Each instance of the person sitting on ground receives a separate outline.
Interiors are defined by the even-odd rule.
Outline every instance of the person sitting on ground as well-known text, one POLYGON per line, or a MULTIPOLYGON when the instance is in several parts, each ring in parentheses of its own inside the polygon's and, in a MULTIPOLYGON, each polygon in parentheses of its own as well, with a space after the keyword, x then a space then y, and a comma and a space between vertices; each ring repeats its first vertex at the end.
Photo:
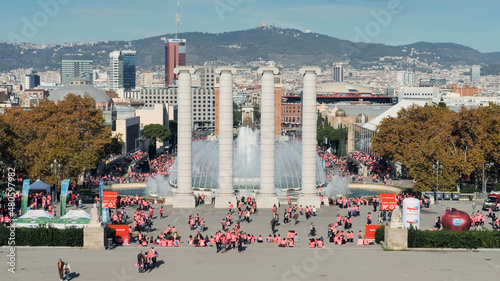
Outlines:
POLYGON ((310 248, 315 248, 316 246, 316 242, 314 238, 311 238, 309 241, 310 248))
POLYGON ((278 246, 281 247, 286 247, 287 245, 287 239, 282 239, 278 246))
POLYGON ((263 239, 261 235, 259 235, 257 239, 258 244, 259 243, 263 243, 263 239))
POLYGON ((272 243, 273 242, 273 238, 271 234, 269 234, 268 238, 267 236, 267 241, 268 243, 272 243))

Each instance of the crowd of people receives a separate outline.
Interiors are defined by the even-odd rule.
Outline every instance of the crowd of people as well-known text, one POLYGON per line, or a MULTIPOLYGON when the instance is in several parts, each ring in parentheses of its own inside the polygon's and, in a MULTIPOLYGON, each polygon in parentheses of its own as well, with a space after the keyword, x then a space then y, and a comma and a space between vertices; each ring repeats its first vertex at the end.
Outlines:
POLYGON ((367 167, 368 174, 371 175, 373 182, 382 182, 388 186, 390 180, 395 176, 398 177, 394 173, 392 166, 391 167, 390 162, 382 158, 372 155, 359 152, 353 152, 349 154, 353 159, 355 159, 367 167))
MULTIPOLYGON (((84 187, 89 186, 94 186, 98 185, 102 179, 106 184, 119 183, 146 181, 149 177, 149 173, 145 174, 131 171, 129 171, 129 167, 137 162, 147 156, 147 152, 140 151, 136 151, 128 155, 119 161, 114 162, 113 164, 108 164, 112 162, 107 162, 106 166, 102 172, 96 175, 92 176, 88 176, 84 182, 84 187)), ((114 157, 113 160, 117 160, 114 157)))
POLYGON ((159 174, 160 175, 166 176, 170 174, 171 168, 175 160, 175 158, 170 154, 162 154, 160 155, 154 159, 149 161, 150 171, 150 175, 154 177, 155 176, 159 174))

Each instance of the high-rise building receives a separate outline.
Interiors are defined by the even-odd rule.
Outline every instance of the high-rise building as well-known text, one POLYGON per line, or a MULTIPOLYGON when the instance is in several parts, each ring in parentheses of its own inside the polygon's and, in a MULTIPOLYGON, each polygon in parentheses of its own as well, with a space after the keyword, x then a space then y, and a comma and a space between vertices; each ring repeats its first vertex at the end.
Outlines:
POLYGON ((333 66, 333 81, 336 82, 342 82, 344 77, 344 70, 342 65, 335 65, 337 66, 333 66))
MULTIPOLYGON (((215 92, 214 88, 208 89, 210 88, 193 87, 191 92, 193 97, 192 114, 193 128, 201 128, 214 129, 215 123, 215 92)), ((160 88, 148 87, 144 87, 131 90, 125 90, 123 96, 123 97, 137 100, 144 101, 144 108, 151 108, 158 104, 165 103, 171 106, 178 106, 178 87, 164 87, 160 88)), ((174 120, 177 120, 176 114, 174 114, 174 120)))
POLYGON ((35 74, 27 74, 29 75, 25 75, 24 80, 23 86, 24 90, 29 89, 33 89, 38 86, 40 85, 40 76, 35 74))
POLYGON ((140 75, 140 85, 143 87, 149 86, 153 84, 153 73, 149 71, 145 72, 140 75))
POLYGON ((61 62, 61 85, 66 85, 73 81, 83 81, 89 84, 93 84, 93 56, 89 55, 75 54, 66 54, 62 55, 61 62))
POLYGON ((201 84, 201 88, 214 88, 216 80, 216 77, 215 70, 217 66, 217 62, 215 61, 204 62, 203 68, 202 66, 198 71, 200 78, 201 84))
POLYGON ((110 53, 110 61, 109 84, 109 88, 112 90, 116 90, 122 88, 127 89, 131 89, 135 88, 136 84, 136 61, 135 57, 136 51, 124 50, 126 51, 114 51, 110 53))
POLYGON ((174 68, 178 66, 186 66, 186 39, 166 39, 165 42, 165 84, 168 86, 174 84, 174 80, 177 80, 177 75, 174 74, 174 68))
POLYGON ((408 86, 413 86, 415 82, 415 76, 413 72, 407 71, 401 71, 397 72, 397 80, 398 84, 408 86))
POLYGON ((473 65, 471 69, 471 83, 480 83, 480 66, 478 65, 473 65))

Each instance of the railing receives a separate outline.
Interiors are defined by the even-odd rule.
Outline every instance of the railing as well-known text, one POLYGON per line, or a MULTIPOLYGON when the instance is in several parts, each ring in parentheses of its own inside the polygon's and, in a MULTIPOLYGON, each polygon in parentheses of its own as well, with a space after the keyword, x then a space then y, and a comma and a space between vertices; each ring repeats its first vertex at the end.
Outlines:
MULTIPOLYGON (((288 204, 288 197, 278 197, 279 203, 282 204, 288 204)), ((291 196, 290 200, 292 204, 297 204, 298 202, 298 197, 293 197, 291 196)))
POLYGON ((470 196, 472 196, 472 200, 476 200, 477 198, 476 194, 474 193, 460 193, 460 199, 458 200, 470 200, 470 196))

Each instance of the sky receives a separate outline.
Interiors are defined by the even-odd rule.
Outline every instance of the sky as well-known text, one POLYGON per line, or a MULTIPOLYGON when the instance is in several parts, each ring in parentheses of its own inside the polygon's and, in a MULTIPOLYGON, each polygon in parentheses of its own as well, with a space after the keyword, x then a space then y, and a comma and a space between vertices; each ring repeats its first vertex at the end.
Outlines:
MULTIPOLYGON (((357 42, 382 43, 392 45, 408 44, 421 41, 432 42, 448 42, 462 44, 483 52, 500 52, 500 18, 498 14, 500 7, 500 1, 496 0, 180 0, 181 21, 180 33, 195 31, 213 33, 250 29, 260 25, 265 21, 268 25, 273 24, 278 27, 299 29, 357 42)), ((3 1, 0 22, 0 41, 12 43, 25 42, 39 44, 101 41, 110 40, 130 40, 175 33, 176 27, 177 0, 21 0, 19 1, 3 1)))

